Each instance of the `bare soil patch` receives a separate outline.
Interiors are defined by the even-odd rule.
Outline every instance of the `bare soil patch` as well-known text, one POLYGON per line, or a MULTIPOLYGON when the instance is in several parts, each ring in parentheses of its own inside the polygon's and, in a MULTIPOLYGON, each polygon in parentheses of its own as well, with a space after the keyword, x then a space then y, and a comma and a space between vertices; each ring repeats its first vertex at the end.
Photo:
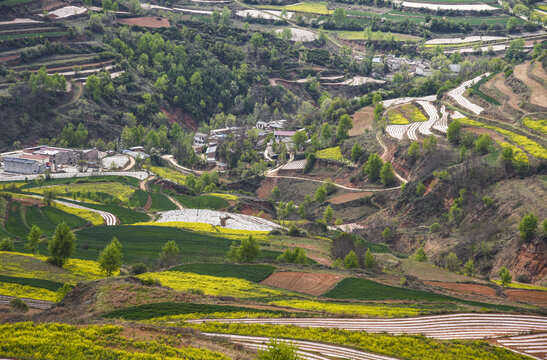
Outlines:
POLYGON ((511 300, 516 301, 530 303, 541 306, 547 306, 547 291, 536 290, 514 289, 506 289, 505 293, 511 300))
POLYGON ((529 87, 531 91, 530 102, 531 104, 543 107, 547 106, 547 89, 540 83, 528 77, 527 70, 531 63, 525 63, 515 67, 513 73, 515 77, 523 82, 529 87))
POLYGON ((352 193, 348 193, 332 197, 327 201, 333 204, 340 204, 348 202, 359 199, 363 197, 372 195, 374 193, 370 192, 360 192, 356 193, 354 192, 350 192, 352 193))
POLYGON ((426 284, 443 288, 453 291, 473 294, 477 294, 496 297, 496 290, 493 288, 485 285, 462 283, 441 282, 433 281, 425 281, 426 284))
POLYGON ((119 19, 114 22, 129 25, 136 25, 151 28, 161 28, 170 26, 169 20, 164 18, 158 17, 138 17, 134 18, 129 18, 119 19))
POLYGON ((531 74, 541 79, 545 82, 547 82, 547 74, 543 69, 541 63, 536 61, 532 64, 531 65, 531 74))
POLYGON ((506 138, 501 134, 495 131, 483 128, 473 127, 466 127, 466 131, 474 133, 478 135, 484 134, 488 134, 493 140, 504 141, 506 141, 506 138))
POLYGON ((359 135, 364 134, 366 129, 372 130, 372 123, 374 116, 374 110, 372 106, 368 106, 370 107, 365 107, 360 110, 353 115, 353 128, 349 130, 349 136, 355 136, 359 135))
POLYGON ((265 178, 261 185, 257 190, 256 192, 257 196, 261 199, 268 199, 270 195, 272 190, 277 186, 278 180, 279 179, 273 178, 267 178, 269 177, 265 178))
POLYGON ((273 274, 261 282, 261 284, 267 285, 308 294, 318 296, 328 291, 346 276, 322 273, 283 272, 278 272, 273 274))
POLYGON ((490 88, 495 89, 499 91, 508 98, 506 104, 510 107, 518 111, 522 111, 519 105, 520 103, 519 96, 512 91, 505 83, 504 73, 500 73, 488 81, 485 88, 490 88))

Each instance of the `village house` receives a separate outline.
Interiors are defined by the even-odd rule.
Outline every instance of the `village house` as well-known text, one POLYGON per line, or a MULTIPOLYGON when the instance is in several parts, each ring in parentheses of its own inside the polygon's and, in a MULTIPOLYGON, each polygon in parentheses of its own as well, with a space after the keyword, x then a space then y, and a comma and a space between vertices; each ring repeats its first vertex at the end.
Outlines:
POLYGON ((207 142, 208 136, 205 134, 200 132, 196 132, 193 137, 193 142, 194 146, 199 147, 200 147, 206 144, 207 142))
POLYGON ((281 130, 279 131, 274 131, 274 136, 276 141, 279 142, 283 142, 287 143, 288 142, 292 142, 292 138, 296 132, 297 131, 291 131, 281 130))
POLYGON ((29 175, 32 174, 38 174, 43 173, 46 169, 46 165, 36 160, 8 157, 4 159, 4 171, 12 173, 29 175))

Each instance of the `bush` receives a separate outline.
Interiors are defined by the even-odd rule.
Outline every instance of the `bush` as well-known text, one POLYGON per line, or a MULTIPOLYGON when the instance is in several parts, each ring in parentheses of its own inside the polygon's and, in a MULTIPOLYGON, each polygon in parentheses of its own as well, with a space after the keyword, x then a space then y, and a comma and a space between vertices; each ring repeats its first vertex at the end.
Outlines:
POLYGON ((260 256, 261 252, 258 244, 253 238, 250 234, 249 237, 242 240, 241 244, 238 248, 235 242, 233 242, 227 254, 228 260, 236 262, 251 262, 255 260, 260 256))
POLYGON ((344 264, 345 268, 351 269, 354 268, 359 268, 359 261, 357 256, 353 250, 351 250, 346 256, 344 259, 344 264))
POLYGON ((365 254, 364 261, 365 267, 370 269, 374 268, 375 264, 376 264, 376 260, 375 258, 370 251, 368 248, 365 254))
POLYGON ((516 281, 522 283, 530 283, 530 279, 528 275, 524 274, 521 274, 516 277, 516 281))
POLYGON ((441 224, 440 224, 436 222, 430 225, 430 232, 438 232, 442 230, 442 228, 441 224))
POLYGON ((147 266, 143 263, 138 263, 133 265, 132 264, 130 271, 131 275, 135 275, 134 276, 142 274, 148 272, 148 270, 147 266))
POLYGON ((382 238, 386 240, 387 240, 391 239, 392 235, 392 232, 390 228, 388 227, 387 227, 383 230, 382 234, 382 238))
POLYGON ((490 196, 487 195, 482 198, 482 200, 483 204, 488 207, 491 207, 489 206, 493 205, 494 201, 490 196))
POLYGON ((424 247, 419 247, 416 251, 414 255, 415 260, 421 262, 426 262, 427 260, 427 256, 423 248, 424 247))
POLYGON ((10 305, 13 310, 17 312, 27 312, 29 309, 27 304, 23 302, 20 298, 14 298, 10 300, 10 305))
POLYGON ((520 236, 523 240, 528 241, 532 239, 535 235, 537 230, 538 224, 538 219, 536 215, 532 212, 528 214, 524 215, 519 225, 520 236))
POLYGON ((501 280, 502 286, 508 286, 512 281, 512 277, 510 271, 504 266, 499 270, 498 275, 501 280))
POLYGON ((302 264, 306 264, 307 262, 307 258, 304 250, 300 248, 297 247, 292 250, 288 249, 282 254, 277 258, 277 260, 282 262, 289 263, 302 264))
POLYGON ((66 283, 56 291, 56 302, 58 302, 62 301, 67 294, 72 290, 72 286, 66 283))
POLYGON ((147 278, 141 278, 143 285, 148 286, 161 286, 161 282, 156 278, 147 277, 147 278))
POLYGON ((267 346, 266 350, 258 350, 258 360, 300 360, 301 358, 297 353, 298 348, 294 344, 274 339, 271 339, 267 346))
POLYGON ((421 182, 419 182, 416 188, 416 194, 417 196, 421 196, 425 193, 426 189, 425 185, 421 182))
POLYGON ((7 238, 3 238, 1 242, 0 243, 0 251, 15 251, 15 248, 14 243, 11 239, 7 238))

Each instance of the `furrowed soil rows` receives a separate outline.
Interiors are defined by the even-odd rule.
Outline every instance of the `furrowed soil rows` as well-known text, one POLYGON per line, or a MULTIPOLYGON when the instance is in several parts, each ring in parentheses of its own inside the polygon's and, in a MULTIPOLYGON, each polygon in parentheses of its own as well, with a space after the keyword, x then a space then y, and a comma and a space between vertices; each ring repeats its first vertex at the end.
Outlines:
POLYGON ((504 291, 510 299, 514 301, 527 302, 535 304, 542 306, 547 306, 547 291, 535 290, 513 289, 508 289, 504 291))
POLYGON ((262 284, 299 292, 317 296, 321 295, 333 287, 337 283, 346 276, 322 273, 283 272, 278 272, 271 275, 260 283, 262 284))
POLYGON ((490 296, 496 297, 496 290, 492 287, 484 285, 475 284, 459 283, 442 282, 430 281, 425 281, 426 284, 434 286, 440 287, 458 292, 462 292, 474 294, 478 294, 490 296))
POLYGON ((530 64, 529 62, 516 66, 513 73, 516 78, 520 80, 531 89, 530 103, 543 107, 547 107, 547 89, 540 83, 533 79, 528 76, 527 71, 530 64))
POLYGON ((478 339, 520 335, 521 333, 534 331, 547 332, 547 317, 527 315, 495 314, 470 314, 463 314, 443 315, 393 319, 348 319, 342 318, 316 319, 312 318, 240 319, 220 319, 210 320, 206 319, 191 321, 197 323, 212 321, 227 323, 265 324, 284 325, 291 325, 305 327, 336 328, 345 330, 364 331, 378 333, 385 332, 393 334, 419 334, 438 339, 478 339))

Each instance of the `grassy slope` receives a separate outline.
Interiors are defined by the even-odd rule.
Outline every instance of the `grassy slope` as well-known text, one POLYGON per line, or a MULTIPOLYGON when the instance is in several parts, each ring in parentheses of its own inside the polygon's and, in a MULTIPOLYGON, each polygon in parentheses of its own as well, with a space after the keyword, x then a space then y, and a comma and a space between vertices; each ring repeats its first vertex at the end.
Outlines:
POLYGON ((233 277, 245 279, 254 282, 259 282, 263 280, 273 273, 276 269, 276 267, 267 265, 247 265, 225 264, 188 264, 184 265, 180 265, 170 269, 170 270, 177 271, 190 272, 203 275, 208 275, 220 277, 233 277))

